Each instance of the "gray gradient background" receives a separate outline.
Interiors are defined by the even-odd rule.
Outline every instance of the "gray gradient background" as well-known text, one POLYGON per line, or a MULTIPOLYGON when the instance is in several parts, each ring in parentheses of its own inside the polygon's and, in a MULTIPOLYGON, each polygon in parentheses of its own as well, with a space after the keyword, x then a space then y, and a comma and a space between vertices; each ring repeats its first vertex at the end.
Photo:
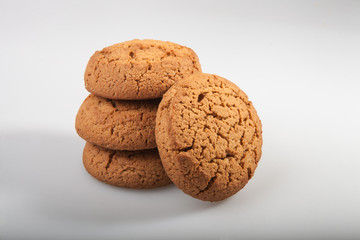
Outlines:
POLYGON ((57 1, 0 1, 0 8, 0 213, 0 239, 135 239, 150 238, 157 239, 182 238, 233 239, 360 239, 360 137, 359 123, 360 117, 360 1, 103 1, 57 1), (199 56, 204 72, 214 73, 232 80, 250 96, 263 122, 264 138, 263 155, 254 177, 242 191, 229 199, 219 203, 208 203, 193 199, 172 186, 154 190, 137 191, 115 188, 98 182, 89 176, 82 167, 81 156, 84 143, 75 133, 74 120, 77 110, 87 94, 83 82, 83 73, 88 60, 94 51, 111 44, 135 38, 150 38, 173 41, 193 48, 199 56))

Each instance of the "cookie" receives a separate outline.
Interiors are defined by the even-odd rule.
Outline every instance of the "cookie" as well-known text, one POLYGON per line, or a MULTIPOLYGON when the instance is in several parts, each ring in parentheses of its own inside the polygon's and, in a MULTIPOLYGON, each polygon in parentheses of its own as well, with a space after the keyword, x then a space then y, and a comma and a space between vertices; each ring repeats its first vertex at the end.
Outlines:
POLYGON ((170 42, 155 40, 132 40, 107 47, 100 51, 96 51, 89 61, 84 76, 85 82, 85 86, 88 91, 104 98, 129 100, 161 98, 162 96, 174 82, 184 78, 193 73, 201 72, 201 67, 197 56, 193 50, 189 48, 170 42))
POLYGON ((261 156, 262 138, 262 127, 261 122, 252 104, 248 99, 247 95, 234 84, 219 76, 207 74, 196 74, 174 84, 164 96, 159 106, 156 119, 156 139, 161 159, 167 174, 174 183, 187 194, 195 198, 208 201, 219 201, 231 196, 243 188, 253 175, 261 156))
POLYGON ((145 188, 154 188, 164 186, 171 183, 163 168, 157 149, 134 151, 118 151, 102 148, 90 143, 86 143, 83 153, 83 163, 88 173, 97 179, 108 184, 121 187, 142 189, 145 188))
POLYGON ((110 100, 90 94, 85 100, 81 106, 76 117, 75 126, 80 137, 87 141, 102 147, 117 150, 138 150, 156 148, 155 133, 155 120, 157 108, 160 101, 159 99, 149 100, 126 101, 124 100, 110 100))

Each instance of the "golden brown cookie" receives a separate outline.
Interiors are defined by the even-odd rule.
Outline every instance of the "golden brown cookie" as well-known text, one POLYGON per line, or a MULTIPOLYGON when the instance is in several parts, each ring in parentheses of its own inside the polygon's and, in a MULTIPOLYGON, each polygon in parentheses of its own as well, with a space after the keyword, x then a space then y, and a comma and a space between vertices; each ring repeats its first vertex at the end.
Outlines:
POLYGON ((110 100, 90 94, 85 100, 81 106, 76 117, 75 126, 80 137, 87 141, 102 147, 117 150, 138 150, 156 148, 155 133, 155 120, 157 108, 160 101, 159 99, 130 101, 120 100, 110 100))
POLYGON ((156 140, 163 165, 170 179, 182 190, 193 197, 208 201, 219 201, 231 196, 244 187, 253 174, 261 156, 262 138, 262 126, 256 111, 245 93, 240 90, 236 85, 225 79, 215 75, 205 74, 196 74, 174 84, 164 96, 159 106, 156 121, 156 140))
POLYGON ((163 168, 157 149, 134 151, 118 151, 105 149, 97 146, 90 143, 86 143, 83 153, 83 164, 90 175, 103 182, 120 187, 143 189, 141 188, 154 188, 167 185, 171 183, 163 168))
POLYGON ((96 51, 89 61, 84 76, 86 89, 90 92, 103 97, 111 99, 121 99, 128 100, 161 98, 163 95, 173 83, 193 73, 201 72, 201 67, 197 56, 193 50, 189 48, 170 42, 155 40, 132 40, 107 47, 100 51, 96 51))

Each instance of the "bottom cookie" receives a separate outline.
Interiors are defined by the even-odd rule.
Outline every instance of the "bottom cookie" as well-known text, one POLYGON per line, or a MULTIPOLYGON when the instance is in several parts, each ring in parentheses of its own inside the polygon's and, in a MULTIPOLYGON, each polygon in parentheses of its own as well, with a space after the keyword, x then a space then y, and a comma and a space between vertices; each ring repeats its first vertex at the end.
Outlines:
POLYGON ((108 184, 121 187, 143 189, 155 188, 167 185, 171 183, 171 181, 166 174, 161 162, 157 149, 133 151, 118 151, 106 149, 87 142, 83 152, 83 163, 88 173, 97 179, 108 184))

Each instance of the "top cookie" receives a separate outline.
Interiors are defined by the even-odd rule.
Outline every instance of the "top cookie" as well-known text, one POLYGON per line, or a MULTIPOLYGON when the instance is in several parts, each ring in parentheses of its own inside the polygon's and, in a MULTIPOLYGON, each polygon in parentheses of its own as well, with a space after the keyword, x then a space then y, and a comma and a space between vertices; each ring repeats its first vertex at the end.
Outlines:
POLYGON ((216 75, 204 74, 196 74, 174 84, 164 96, 158 108, 155 131, 157 144, 164 168, 172 181, 186 193, 196 198, 209 201, 219 201, 231 196, 243 188, 248 181, 253 175, 258 162, 261 156, 262 138, 262 129, 261 122, 252 104, 248 99, 247 95, 234 84, 227 80, 216 75))
POLYGON ((194 73, 201 72, 201 67, 197 56, 192 49, 174 43, 155 40, 132 40, 107 47, 100 51, 96 51, 89 61, 84 76, 86 89, 90 92, 102 97, 113 99, 133 100, 138 99, 145 99, 160 98, 175 82, 188 76, 194 73))

